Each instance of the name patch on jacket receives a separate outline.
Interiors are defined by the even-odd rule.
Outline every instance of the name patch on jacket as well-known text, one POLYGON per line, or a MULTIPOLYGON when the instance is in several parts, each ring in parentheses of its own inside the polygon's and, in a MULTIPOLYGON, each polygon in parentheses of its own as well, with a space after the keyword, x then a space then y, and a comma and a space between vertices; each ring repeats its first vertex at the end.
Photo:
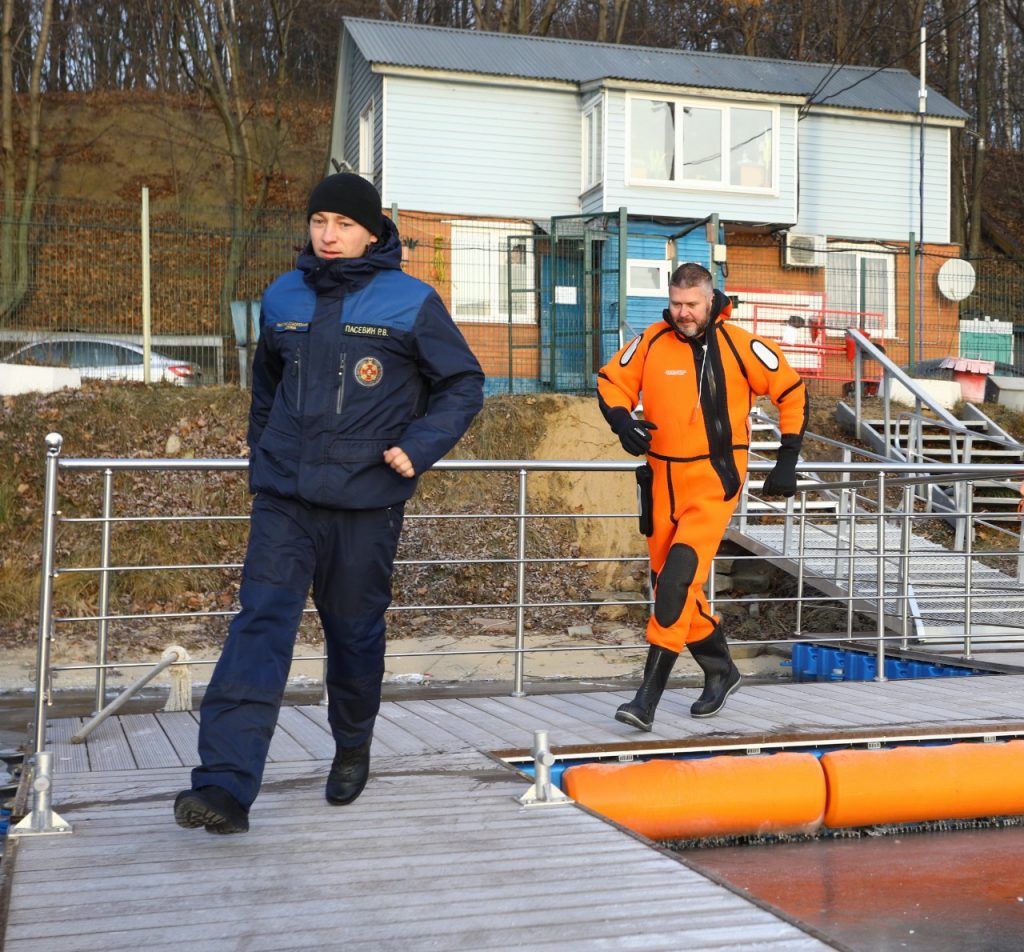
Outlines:
POLYGON ((349 324, 347 323, 343 325, 343 333, 347 335, 361 336, 381 338, 390 337, 390 328, 384 326, 349 324))
POLYGON ((287 321, 279 321, 274 324, 275 331, 284 332, 309 332, 309 322, 287 321))

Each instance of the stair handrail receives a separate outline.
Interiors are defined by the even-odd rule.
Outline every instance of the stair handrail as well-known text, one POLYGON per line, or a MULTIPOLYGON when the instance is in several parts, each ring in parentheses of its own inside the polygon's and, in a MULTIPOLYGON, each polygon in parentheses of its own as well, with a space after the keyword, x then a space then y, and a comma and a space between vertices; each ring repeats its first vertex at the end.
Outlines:
MULTIPOLYGON (((980 433, 964 425, 961 420, 954 427, 943 420, 934 420, 914 411, 908 410, 898 414, 897 421, 906 420, 910 422, 926 423, 931 426, 948 430, 951 441, 951 462, 969 463, 974 444, 979 439, 998 447, 1018 451, 1024 455, 1024 444, 1010 437, 993 436, 986 433, 980 433), (965 441, 965 458, 955 459, 953 439, 961 435, 965 441)), ((923 447, 918 451, 919 461, 938 462, 942 460, 925 456, 923 447)))
POLYGON ((915 399, 915 410, 920 414, 922 407, 927 407, 940 419, 954 426, 961 423, 939 401, 925 390, 905 371, 895 363, 861 331, 852 327, 846 329, 847 338, 854 343, 854 408, 858 439, 862 436, 860 429, 863 425, 862 401, 863 397, 863 366, 865 357, 876 361, 881 369, 881 378, 884 436, 886 445, 891 445, 892 420, 890 414, 890 399, 891 385, 894 380, 904 386, 915 399))

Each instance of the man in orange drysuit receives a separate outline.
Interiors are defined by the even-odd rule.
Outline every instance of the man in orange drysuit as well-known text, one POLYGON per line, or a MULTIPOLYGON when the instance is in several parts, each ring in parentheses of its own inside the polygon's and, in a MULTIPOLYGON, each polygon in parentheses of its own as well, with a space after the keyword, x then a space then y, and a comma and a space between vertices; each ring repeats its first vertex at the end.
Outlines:
POLYGON ((599 408, 629 454, 647 456, 647 465, 638 470, 641 500, 641 526, 648 538, 654 609, 646 630, 649 647, 641 686, 634 699, 618 708, 615 719, 648 731, 677 656, 685 645, 705 674, 703 692, 691 708, 692 717, 706 717, 717 713, 741 681, 717 618, 712 614, 703 590, 713 559, 733 513, 747 469, 750 433, 749 414, 756 397, 767 394, 778 409, 781 440, 775 466, 765 480, 763 494, 793 496, 797 489, 796 467, 807 418, 806 387, 775 344, 728 323, 732 302, 713 286, 711 272, 696 263, 685 263, 670 278, 669 305, 662 318, 621 349, 598 373, 599 408), (644 420, 631 415, 642 398, 644 420))

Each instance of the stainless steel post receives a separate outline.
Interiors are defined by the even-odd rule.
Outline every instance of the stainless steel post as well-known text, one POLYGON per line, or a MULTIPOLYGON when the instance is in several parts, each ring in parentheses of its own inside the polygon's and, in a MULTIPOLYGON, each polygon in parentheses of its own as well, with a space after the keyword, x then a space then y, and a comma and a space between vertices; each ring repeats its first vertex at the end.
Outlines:
POLYGON ((877 666, 876 681, 883 682, 887 680, 885 673, 885 507, 885 475, 884 470, 877 475, 877 490, 878 496, 876 538, 877 553, 876 560, 876 622, 877 644, 877 666))
POLYGON ((807 491, 803 489, 800 493, 801 506, 798 539, 796 608, 794 630, 794 638, 802 638, 802 618, 805 575, 806 543, 807 495, 807 491))
POLYGON ((50 643, 52 636, 52 612, 55 539, 58 461, 63 439, 59 433, 49 433, 45 438, 46 448, 44 498, 42 518, 43 524, 40 576, 39 627, 37 651, 34 750, 39 752, 45 748, 46 732, 46 709, 49 698, 49 679, 50 643))
POLYGON ((913 503, 914 497, 913 486, 904 486, 903 495, 903 521, 901 527, 901 537, 898 585, 900 604, 901 632, 901 650, 907 650, 909 642, 910 554, 912 531, 913 503))
POLYGON ((31 813, 25 817, 10 831, 9 835, 14 836, 36 834, 68 833, 72 830, 71 825, 52 810, 52 752, 39 750, 32 758, 33 764, 32 784, 33 798, 33 805, 31 813))
POLYGON ((964 551, 964 658, 969 659, 973 657, 972 640, 972 596, 973 574, 973 481, 967 485, 965 493, 966 505, 964 520, 966 527, 964 551))
POLYGON ((106 702, 107 668, 107 647, 110 582, 112 514, 112 499, 113 471, 107 468, 103 473, 103 492, 100 567, 98 602, 99 619, 98 623, 96 652, 97 662, 94 707, 94 712, 102 710, 106 702))
POLYGON ((533 806, 563 804, 574 802, 551 782, 551 766, 556 762, 548 744, 548 735, 546 730, 535 730, 532 752, 534 760, 534 783, 529 790, 517 799, 523 806, 533 806))
POLYGON ((512 696, 517 697, 525 696, 524 685, 525 611, 525 580, 527 489, 527 470, 520 469, 518 475, 517 543, 516 556, 517 562, 516 595, 514 678, 512 696))
POLYGON ((850 532, 848 544, 847 565, 847 639, 853 640, 853 625, 856 566, 856 532, 857 528, 856 519, 856 497, 855 492, 851 500, 851 509, 849 513, 849 522, 850 532))

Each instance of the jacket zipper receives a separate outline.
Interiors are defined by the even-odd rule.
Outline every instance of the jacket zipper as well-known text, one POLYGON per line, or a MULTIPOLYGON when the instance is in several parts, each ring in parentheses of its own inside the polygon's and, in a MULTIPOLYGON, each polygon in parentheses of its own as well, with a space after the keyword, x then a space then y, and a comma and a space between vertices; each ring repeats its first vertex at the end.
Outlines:
POLYGON ((302 405, 302 377, 301 354, 301 349, 296 354, 293 364, 292 374, 296 379, 296 409, 301 411, 302 405))
POLYGON ((338 384, 336 404, 336 414, 340 414, 342 410, 344 397, 347 354, 343 351, 340 357, 338 373, 338 384))
MULTIPOLYGON (((707 376, 708 403, 713 410, 710 415, 711 423, 716 435, 716 450, 720 453, 724 453, 723 440, 724 436, 722 422, 717 410, 717 383, 715 379, 714 367, 713 366, 707 376)), ((705 349, 704 364, 707 358, 705 349)), ((704 374, 702 362, 702 379, 704 374)))
MULTIPOLYGON (((718 404, 718 381, 715 374, 715 367, 713 363, 707 378, 708 407, 710 410, 710 421, 714 436, 714 446, 709 446, 711 460, 713 467, 717 471, 729 498, 734 494, 726 483, 726 474, 734 479, 738 478, 733 459, 731 441, 727 441, 723 421, 718 411, 728 412, 727 404, 723 403, 721 409, 718 404)), ((709 415, 706 411, 705 418, 709 415)))

